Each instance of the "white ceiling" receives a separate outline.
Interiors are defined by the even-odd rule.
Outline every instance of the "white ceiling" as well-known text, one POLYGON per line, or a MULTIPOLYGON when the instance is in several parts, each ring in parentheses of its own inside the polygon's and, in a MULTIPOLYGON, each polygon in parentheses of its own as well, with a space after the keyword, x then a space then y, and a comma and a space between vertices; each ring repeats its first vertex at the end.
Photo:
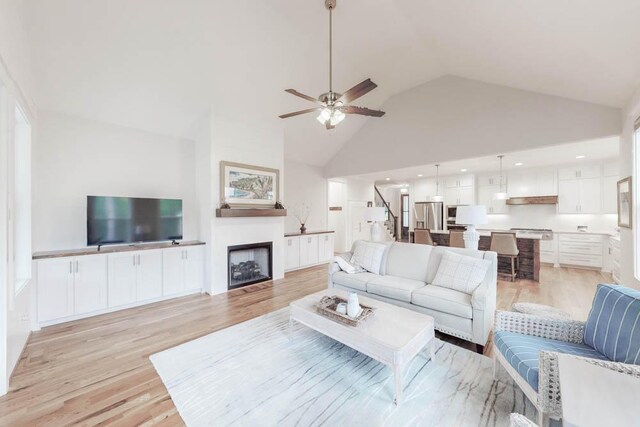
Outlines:
MULTIPOLYGON (((442 163, 439 168, 439 176, 453 175, 467 173, 471 174, 484 173, 498 173, 500 164, 497 155, 504 154, 503 163, 503 170, 509 170, 562 165, 596 162, 608 159, 617 159, 619 154, 619 136, 601 139, 565 144, 537 149, 508 153, 498 153, 494 156, 489 156, 442 163), (580 158, 576 156, 585 156, 580 158)), ((361 175, 357 176, 363 179, 375 181, 376 185, 383 186, 402 186, 416 180, 436 176, 436 168, 434 164, 420 166, 361 175)))
MULTIPOLYGON (((39 107, 112 123, 182 137, 190 137, 194 123, 212 107, 216 111, 279 123, 278 114, 309 107, 308 103, 283 92, 289 86, 314 97, 327 90, 327 15, 323 0, 235 0, 226 2, 195 0, 28 0, 29 24, 39 107)), ((640 2, 633 0, 557 0, 519 1, 491 0, 339 0, 334 17, 334 89, 343 91, 370 76, 380 87, 356 102, 359 106, 378 107, 390 96, 445 74, 449 74, 618 107, 623 106, 640 79, 640 2)), ((283 120, 286 158, 323 166, 366 120, 385 120, 350 116, 333 132, 326 131, 309 115, 283 120)))

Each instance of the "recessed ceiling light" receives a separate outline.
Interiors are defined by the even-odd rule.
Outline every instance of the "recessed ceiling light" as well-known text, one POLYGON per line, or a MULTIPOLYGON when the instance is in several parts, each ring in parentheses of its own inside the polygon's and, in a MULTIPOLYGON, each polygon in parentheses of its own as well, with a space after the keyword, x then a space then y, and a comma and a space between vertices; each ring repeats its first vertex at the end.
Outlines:
POLYGON ((521 166, 524 164, 522 162, 518 162, 513 165, 517 166, 521 166))
POLYGON ((419 174, 416 176, 420 177, 423 177, 423 174, 419 174))
POLYGON ((409 190, 406 188, 402 188, 399 190, 403 193, 405 193, 409 190))
POLYGON ((585 155, 578 155, 577 154, 576 159, 582 159, 586 157, 585 155))
POLYGON ((461 169, 460 168, 460 172, 467 172, 467 169, 465 168, 461 169))
POLYGON ((391 179, 388 177, 384 179, 387 181, 388 181, 391 179))

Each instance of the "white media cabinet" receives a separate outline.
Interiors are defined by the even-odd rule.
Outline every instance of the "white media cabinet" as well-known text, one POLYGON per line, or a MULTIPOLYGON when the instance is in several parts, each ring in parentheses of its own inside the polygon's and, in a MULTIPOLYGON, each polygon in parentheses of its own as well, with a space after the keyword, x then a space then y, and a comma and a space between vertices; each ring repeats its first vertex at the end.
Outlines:
POLYGON ((105 246, 98 252, 96 248, 34 253, 33 258, 34 277, 36 284, 35 302, 38 326, 42 327, 182 296, 202 291, 204 268, 204 242, 188 241, 175 245, 164 243, 129 246, 105 246))
POLYGON ((321 264, 329 261, 334 255, 334 231, 317 231, 315 232, 308 232, 304 234, 298 233, 289 233, 285 234, 285 270, 286 272, 321 264))

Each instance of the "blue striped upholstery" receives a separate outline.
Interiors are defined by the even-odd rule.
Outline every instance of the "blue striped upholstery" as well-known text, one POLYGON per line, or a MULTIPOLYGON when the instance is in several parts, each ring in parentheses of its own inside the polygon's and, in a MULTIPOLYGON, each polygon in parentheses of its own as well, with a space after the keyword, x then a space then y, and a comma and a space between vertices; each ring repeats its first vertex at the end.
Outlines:
POLYGON ((584 332, 584 343, 605 355, 609 360, 632 364, 640 364, 640 292, 618 285, 600 284, 597 289, 590 313, 587 319, 584 332))
POLYGON ((540 351, 553 351, 598 359, 606 361, 606 357, 595 350, 583 344, 577 344, 531 336, 505 331, 499 331, 494 334, 494 341, 496 346, 500 352, 514 369, 529 383, 534 390, 538 391, 539 355, 540 351))

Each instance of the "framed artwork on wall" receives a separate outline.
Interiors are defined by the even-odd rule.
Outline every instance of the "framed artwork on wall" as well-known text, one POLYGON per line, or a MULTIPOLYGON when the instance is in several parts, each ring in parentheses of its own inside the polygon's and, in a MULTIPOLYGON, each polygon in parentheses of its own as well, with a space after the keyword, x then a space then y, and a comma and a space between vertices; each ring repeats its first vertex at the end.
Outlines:
POLYGON ((257 166, 223 161, 220 162, 220 191, 222 204, 227 203, 230 207, 261 208, 273 208, 275 204, 279 199, 279 170, 257 166))
POLYGON ((628 228, 632 228, 632 188, 631 177, 627 177, 617 182, 617 200, 618 222, 618 226, 628 228))

